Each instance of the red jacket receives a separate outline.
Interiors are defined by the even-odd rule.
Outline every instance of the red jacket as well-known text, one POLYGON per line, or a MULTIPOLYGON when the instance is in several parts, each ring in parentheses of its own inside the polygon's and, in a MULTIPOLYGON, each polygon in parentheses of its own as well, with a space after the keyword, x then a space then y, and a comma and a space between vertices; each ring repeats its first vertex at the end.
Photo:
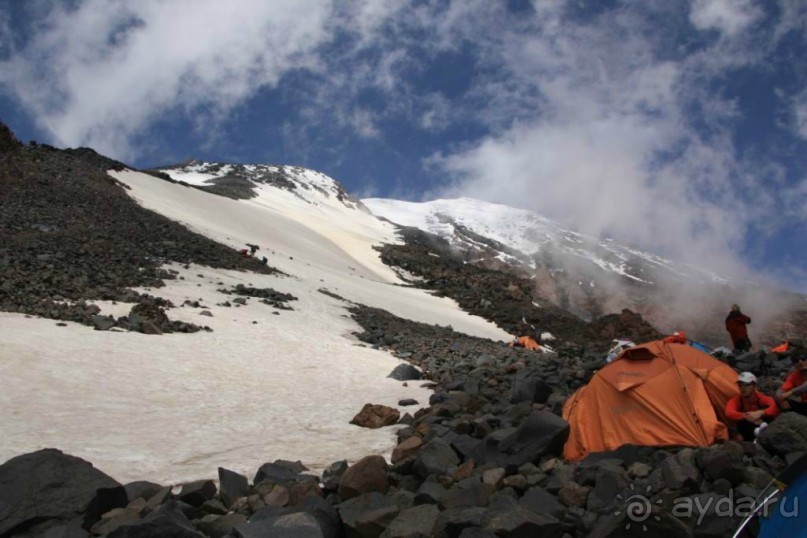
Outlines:
POLYGON ((686 336, 686 332, 680 331, 665 337, 662 342, 669 343, 679 343, 684 344, 688 343, 686 336))
POLYGON ((746 325, 751 323, 751 318, 737 311, 730 312, 725 321, 725 326, 731 337, 733 342, 737 342, 742 339, 748 336, 746 325))
POLYGON ((773 418, 779 415, 780 411, 774 399, 756 390, 748 400, 744 400, 741 395, 736 396, 728 401, 726 408, 726 417, 731 420, 736 421, 743 420, 743 414, 750 411, 765 410, 764 417, 773 418))
MULTIPOLYGON (((780 388, 780 392, 788 392, 804 384, 807 379, 802 371, 796 370, 789 374, 784 383, 780 388)), ((807 402, 807 393, 801 395, 801 402, 807 402)))

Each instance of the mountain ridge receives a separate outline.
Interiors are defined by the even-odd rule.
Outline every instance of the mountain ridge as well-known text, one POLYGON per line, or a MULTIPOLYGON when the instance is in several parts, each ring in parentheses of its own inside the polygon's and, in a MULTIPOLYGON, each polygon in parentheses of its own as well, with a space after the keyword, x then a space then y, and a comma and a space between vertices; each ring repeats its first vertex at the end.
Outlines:
POLYGON ((244 165, 191 161, 154 170, 176 181, 187 181, 209 192, 217 192, 216 181, 244 181, 252 198, 260 185, 285 188, 311 203, 320 203, 316 193, 332 196, 346 204, 402 226, 414 226, 446 239, 465 261, 531 278, 538 296, 586 321, 627 310, 639 313, 663 331, 685 330, 713 346, 725 345, 727 337, 721 321, 729 305, 736 302, 747 304, 757 320, 759 339, 768 346, 792 336, 793 318, 799 319, 800 303, 807 297, 787 291, 778 293, 744 281, 734 281, 710 271, 621 244, 613 239, 596 239, 559 225, 531 211, 464 197, 417 202, 372 198, 359 200, 351 197, 340 183, 324 174, 303 168, 278 165, 244 165), (306 182, 315 180, 313 190, 306 182))

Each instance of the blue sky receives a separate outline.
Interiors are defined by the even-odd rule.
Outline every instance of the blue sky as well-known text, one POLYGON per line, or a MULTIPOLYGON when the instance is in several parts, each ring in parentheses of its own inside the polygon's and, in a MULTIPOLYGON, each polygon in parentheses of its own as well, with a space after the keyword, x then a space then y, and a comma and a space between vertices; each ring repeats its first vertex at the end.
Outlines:
POLYGON ((359 0, 348 2, 281 0, 212 1, 0 0, 0 118, 21 138, 66 147, 88 146, 137 167, 154 167, 188 159, 300 165, 323 171, 358 195, 420 200, 463 195, 531 209, 585 233, 613 238, 723 273, 766 279, 807 293, 807 4, 800 0, 499 1, 359 0))

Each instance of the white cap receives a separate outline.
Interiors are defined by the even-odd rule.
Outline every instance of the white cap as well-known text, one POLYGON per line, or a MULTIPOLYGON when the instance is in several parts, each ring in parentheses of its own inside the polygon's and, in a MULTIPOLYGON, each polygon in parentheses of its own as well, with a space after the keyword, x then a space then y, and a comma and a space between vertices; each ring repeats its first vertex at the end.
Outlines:
POLYGON ((743 372, 738 376, 738 380, 736 381, 743 383, 752 383, 756 384, 757 383, 757 379, 755 375, 753 373, 749 372, 743 372))

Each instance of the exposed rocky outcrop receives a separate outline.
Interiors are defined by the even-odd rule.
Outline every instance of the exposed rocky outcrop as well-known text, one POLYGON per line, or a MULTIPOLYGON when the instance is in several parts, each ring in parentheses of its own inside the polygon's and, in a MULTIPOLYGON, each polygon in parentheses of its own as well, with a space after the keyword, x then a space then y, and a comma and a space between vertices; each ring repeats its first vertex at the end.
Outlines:
POLYGON ((548 331, 560 339, 573 342, 580 341, 586 328, 584 321, 553 305, 534 296, 531 282, 526 278, 465 263, 452 250, 449 244, 443 239, 415 228, 403 228, 399 231, 406 242, 402 245, 385 245, 379 248, 382 261, 388 265, 401 269, 419 277, 419 280, 409 280, 413 285, 427 289, 435 290, 435 294, 455 299, 464 310, 492 321, 509 333, 521 335, 538 331, 548 331))
POLYGON ((136 303, 145 298, 129 289, 135 287, 159 288, 175 276, 160 267, 164 262, 195 263, 213 267, 271 273, 276 271, 255 259, 243 257, 236 251, 190 231, 178 223, 142 208, 126 194, 123 186, 105 172, 110 169, 124 169, 123 164, 99 155, 91 149, 62 150, 42 145, 21 146, 4 124, 0 129, 0 198, 4 202, 0 215, 0 310, 23 313, 92 325, 96 313, 82 301, 102 299, 136 303))

